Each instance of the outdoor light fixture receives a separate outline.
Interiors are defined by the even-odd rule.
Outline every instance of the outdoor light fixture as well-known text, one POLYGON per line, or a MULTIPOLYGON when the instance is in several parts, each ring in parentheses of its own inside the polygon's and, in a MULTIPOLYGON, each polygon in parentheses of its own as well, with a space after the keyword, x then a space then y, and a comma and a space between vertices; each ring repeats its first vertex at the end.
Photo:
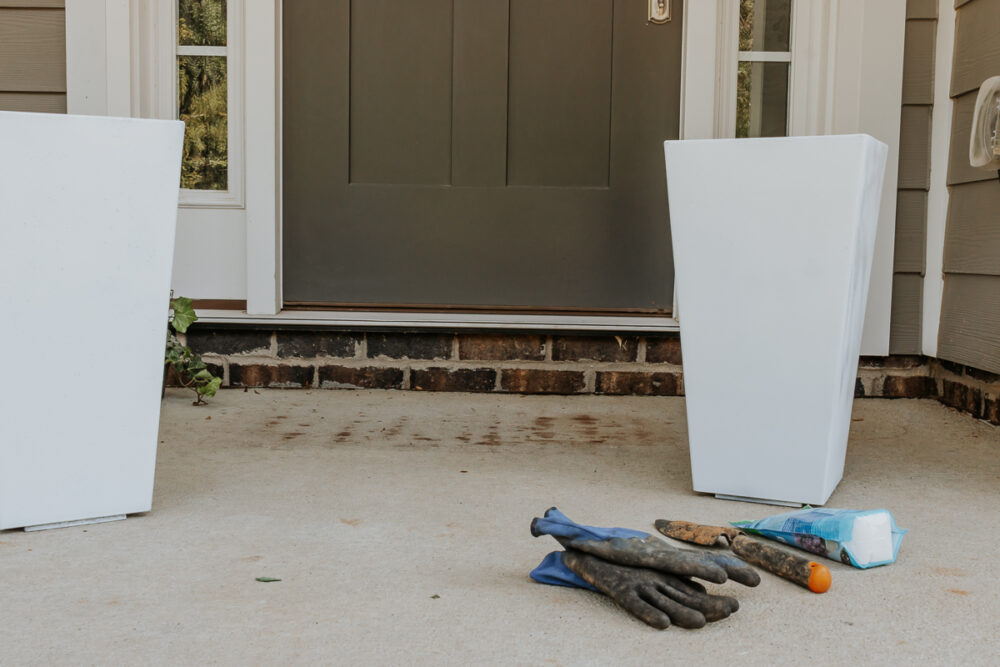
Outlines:
POLYGON ((988 79, 980 86, 973 114, 973 124, 970 139, 969 156, 970 162, 973 167, 997 171, 1000 178, 1000 75, 988 79))

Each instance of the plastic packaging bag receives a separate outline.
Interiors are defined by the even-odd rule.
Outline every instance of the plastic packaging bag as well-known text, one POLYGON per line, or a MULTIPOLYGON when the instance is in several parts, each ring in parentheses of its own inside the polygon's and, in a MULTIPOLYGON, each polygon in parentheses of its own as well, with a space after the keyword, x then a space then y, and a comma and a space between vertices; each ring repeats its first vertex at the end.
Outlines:
POLYGON ((895 561, 902 538, 906 531, 897 526, 890 512, 884 509, 861 511, 826 508, 807 508, 802 510, 778 515, 755 521, 730 522, 735 526, 749 533, 760 535, 862 569, 888 564, 895 561))

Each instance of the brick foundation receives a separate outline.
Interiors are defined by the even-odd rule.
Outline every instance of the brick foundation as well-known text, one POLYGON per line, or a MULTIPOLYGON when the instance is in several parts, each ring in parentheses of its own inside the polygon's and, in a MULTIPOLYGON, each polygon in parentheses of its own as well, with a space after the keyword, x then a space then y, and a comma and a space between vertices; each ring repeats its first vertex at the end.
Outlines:
MULTIPOLYGON (((525 333, 498 334, 435 332, 353 332, 217 328, 196 325, 189 330, 187 341, 223 379, 223 387, 247 387, 379 389, 537 394, 581 394, 681 396, 684 392, 681 346, 677 334, 648 336, 600 335, 595 336, 525 333)), ((861 357, 855 391, 856 397, 907 398, 930 398, 1000 426, 1000 375, 917 355, 861 357)))

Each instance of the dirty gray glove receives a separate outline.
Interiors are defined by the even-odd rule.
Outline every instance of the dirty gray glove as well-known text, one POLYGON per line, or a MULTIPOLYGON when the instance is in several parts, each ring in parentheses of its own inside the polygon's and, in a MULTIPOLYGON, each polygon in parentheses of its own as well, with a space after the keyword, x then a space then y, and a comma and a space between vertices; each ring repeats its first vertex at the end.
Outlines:
POLYGON ((708 594, 702 586, 688 579, 645 568, 631 567, 608 562, 589 554, 572 549, 562 552, 562 561, 565 566, 592 586, 612 599, 622 608, 652 627, 663 629, 673 624, 685 628, 699 628, 710 622, 725 618, 740 608, 738 602, 732 597, 708 594))
POLYGON ((607 562, 632 567, 649 568, 673 575, 696 577, 714 583, 722 583, 730 579, 748 586, 757 586, 760 582, 759 574, 747 563, 731 555, 679 549, 645 532, 622 528, 603 528, 578 524, 554 507, 546 511, 544 517, 533 519, 530 532, 536 537, 545 534, 552 535, 563 547, 596 556, 607 562))

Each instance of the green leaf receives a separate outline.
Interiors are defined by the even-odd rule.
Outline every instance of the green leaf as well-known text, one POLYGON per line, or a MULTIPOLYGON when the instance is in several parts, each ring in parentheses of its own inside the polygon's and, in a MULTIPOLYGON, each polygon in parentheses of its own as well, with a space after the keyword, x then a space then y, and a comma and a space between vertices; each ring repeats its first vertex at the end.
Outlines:
POLYGON ((173 310, 173 317, 171 321, 171 325, 176 332, 185 333, 190 325, 198 319, 194 309, 192 300, 185 297, 178 297, 170 300, 170 306, 173 310))
POLYGON ((255 580, 258 582, 267 583, 278 582, 283 581, 279 578, 268 577, 264 576, 265 577, 257 577, 255 580))
POLYGON ((204 385, 202 385, 197 388, 197 392, 201 395, 211 397, 215 395, 221 385, 222 379, 214 376, 211 381, 204 385))

